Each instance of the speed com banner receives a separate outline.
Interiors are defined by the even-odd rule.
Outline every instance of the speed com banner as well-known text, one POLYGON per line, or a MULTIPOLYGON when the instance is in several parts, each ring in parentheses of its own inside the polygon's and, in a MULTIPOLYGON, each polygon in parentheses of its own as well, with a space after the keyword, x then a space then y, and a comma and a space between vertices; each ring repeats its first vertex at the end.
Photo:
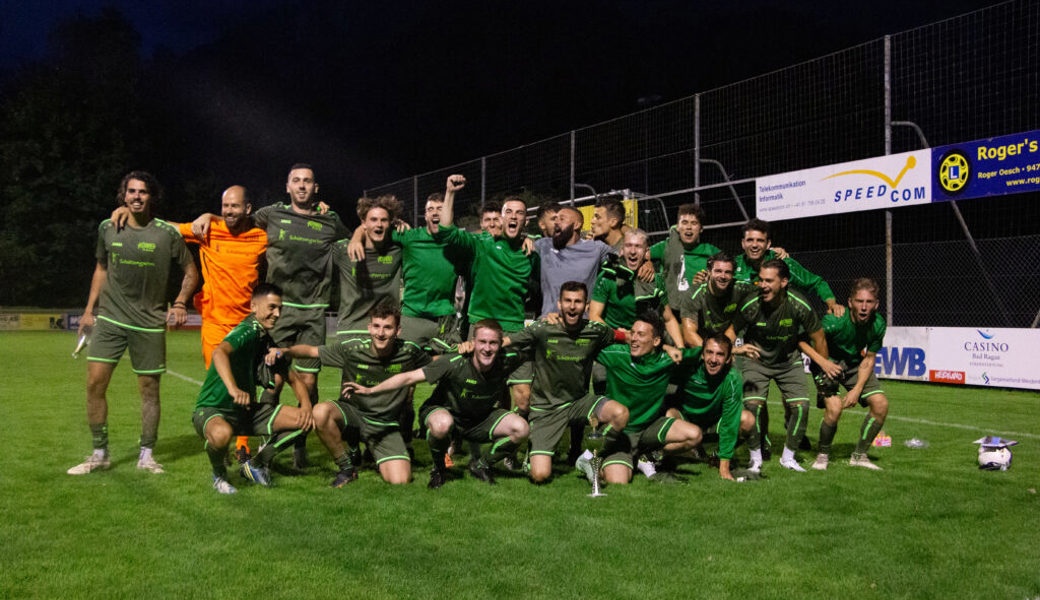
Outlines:
POLYGON ((893 208, 926 203, 1004 195, 1040 190, 1040 130, 831 165, 763 177, 756 179, 756 215, 768 221, 811 217, 831 214, 893 208))

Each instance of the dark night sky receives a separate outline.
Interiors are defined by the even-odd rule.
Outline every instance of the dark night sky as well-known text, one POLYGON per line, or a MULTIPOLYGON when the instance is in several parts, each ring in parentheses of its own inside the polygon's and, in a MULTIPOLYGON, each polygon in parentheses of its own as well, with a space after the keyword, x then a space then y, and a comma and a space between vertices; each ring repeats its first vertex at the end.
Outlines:
POLYGON ((302 158, 312 161, 337 193, 355 195, 363 188, 513 147, 637 110, 639 97, 657 95, 668 101, 988 5, 966 0, 912 3, 881 0, 872 3, 750 0, 743 2, 662 0, 599 2, 407 2, 369 3, 324 1, 294 3, 269 0, 135 2, 131 0, 0 1, 0 70, 9 71, 45 55, 48 32, 58 20, 78 13, 95 16, 103 6, 117 6, 141 33, 143 55, 167 66, 163 92, 186 127, 172 143, 203 145, 201 155, 218 180, 277 186, 287 165, 302 158))

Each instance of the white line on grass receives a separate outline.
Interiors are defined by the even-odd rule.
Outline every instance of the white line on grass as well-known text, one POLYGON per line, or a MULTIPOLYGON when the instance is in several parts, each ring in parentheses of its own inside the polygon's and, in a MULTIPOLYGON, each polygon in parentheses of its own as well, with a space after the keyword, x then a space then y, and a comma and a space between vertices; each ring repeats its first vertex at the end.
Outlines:
MULTIPOLYGON (((920 424, 952 428, 974 431, 985 432, 992 432, 994 428, 987 429, 977 426, 971 426, 959 424, 937 422, 923 419, 919 419, 888 415, 885 421, 894 420, 920 424)), ((1033 439, 1040 439, 1040 435, 1019 432, 1003 431, 1000 436, 1021 437, 1033 439)), ((845 411, 859 415, 866 415, 868 411, 845 411)))
POLYGON ((171 370, 167 370, 166 372, 171 375, 178 378, 183 380, 194 384, 198 386, 202 386, 203 382, 184 375, 171 370))

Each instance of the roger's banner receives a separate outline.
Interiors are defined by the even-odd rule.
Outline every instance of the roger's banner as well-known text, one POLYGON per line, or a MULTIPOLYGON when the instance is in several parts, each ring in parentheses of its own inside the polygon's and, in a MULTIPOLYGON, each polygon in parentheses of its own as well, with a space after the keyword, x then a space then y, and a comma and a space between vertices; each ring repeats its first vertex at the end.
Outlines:
POLYGON ((831 214, 890 208, 918 204, 925 204, 931 202, 931 150, 920 150, 762 177, 756 180, 756 217, 769 221, 811 217, 831 214))
POLYGON ((934 175, 932 190, 933 201, 942 201, 1021 193, 1040 189, 1040 131, 1027 132, 939 147, 932 149, 932 167, 934 175))
POLYGON ((890 327, 887 332, 884 346, 878 353, 875 364, 875 373, 881 378, 925 381, 956 384, 1029 389, 1040 389, 1040 369, 1036 369, 1036 357, 1040 355, 1040 329, 890 327))

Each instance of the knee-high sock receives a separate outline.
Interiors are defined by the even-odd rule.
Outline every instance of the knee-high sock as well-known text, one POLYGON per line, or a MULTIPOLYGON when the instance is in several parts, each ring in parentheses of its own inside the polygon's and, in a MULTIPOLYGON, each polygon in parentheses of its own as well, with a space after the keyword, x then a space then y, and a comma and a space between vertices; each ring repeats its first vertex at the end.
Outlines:
POLYGON ((858 455, 866 453, 875 438, 883 426, 883 420, 879 420, 868 414, 861 426, 860 432, 855 451, 858 455))
POLYGON ((275 455, 289 446, 291 442, 304 437, 304 431, 297 429, 287 430, 277 432, 261 445, 256 455, 250 461, 251 465, 258 468, 263 468, 269 465, 275 455))
POLYGON ((488 467, 507 457, 512 455, 516 451, 518 444, 514 443, 506 436, 495 441, 492 445, 487 455, 481 458, 488 467))
POLYGON ((749 450, 761 450, 762 429, 764 417, 765 407, 764 403, 752 402, 744 402, 744 408, 753 414, 755 419, 755 423, 747 437, 747 442, 749 450))
POLYGON ((446 469, 445 458, 447 450, 451 443, 451 434, 450 433, 441 438, 434 437, 428 433, 427 438, 433 462, 434 469, 442 470, 446 469))
POLYGON ((830 455, 832 443, 837 431, 838 427, 837 423, 833 424, 828 424, 825 419, 821 424, 819 441, 818 446, 818 453, 830 455))
POLYGON ((218 477, 222 478, 226 480, 228 476, 224 460, 228 450, 224 447, 220 448, 215 448, 207 442, 205 447, 208 458, 210 462, 213 474, 218 477))
POLYGON ((108 438, 107 423, 89 424, 92 436, 93 448, 97 450, 103 450, 107 451, 108 445, 108 438))
POLYGON ((805 435, 807 424, 809 405, 808 401, 799 401, 789 403, 791 408, 791 417, 788 421, 786 431, 787 435, 785 443, 785 447, 793 451, 796 451, 805 435))
MULTIPOLYGON (((305 431, 300 431, 300 435, 294 437, 294 448, 302 452, 306 450, 307 436, 309 432, 305 431)), ((312 407, 317 405, 319 403, 317 385, 315 385, 313 389, 308 389, 308 394, 309 394, 312 407)), ((269 390, 265 390, 265 395, 269 390)))

